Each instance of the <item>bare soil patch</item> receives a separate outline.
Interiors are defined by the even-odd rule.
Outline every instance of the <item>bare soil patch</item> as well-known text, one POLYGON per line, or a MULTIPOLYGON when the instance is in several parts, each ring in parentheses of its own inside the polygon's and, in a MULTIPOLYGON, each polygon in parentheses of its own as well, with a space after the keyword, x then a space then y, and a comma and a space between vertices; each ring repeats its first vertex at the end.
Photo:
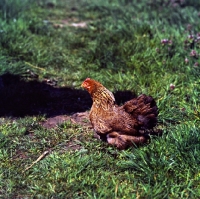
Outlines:
POLYGON ((51 128, 55 128, 56 126, 68 121, 69 121, 74 124, 76 124, 92 129, 91 122, 90 124, 89 117, 89 113, 87 110, 86 112, 76 113, 70 116, 68 115, 61 115, 53 117, 48 118, 43 124, 42 122, 43 127, 50 129, 51 128))

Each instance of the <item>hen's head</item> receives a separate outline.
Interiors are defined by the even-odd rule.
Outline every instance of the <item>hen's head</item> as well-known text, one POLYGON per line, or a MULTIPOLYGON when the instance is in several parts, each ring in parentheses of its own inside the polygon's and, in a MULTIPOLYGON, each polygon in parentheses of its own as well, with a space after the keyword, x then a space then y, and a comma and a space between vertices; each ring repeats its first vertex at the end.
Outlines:
POLYGON ((92 79, 88 78, 84 79, 86 80, 81 84, 81 88, 82 87, 88 91, 91 96, 95 91, 97 91, 99 87, 103 87, 103 85, 96 81, 92 79))
POLYGON ((84 82, 81 84, 81 88, 82 87, 87 90, 93 99, 93 100, 98 98, 99 99, 107 99, 105 100, 114 102, 115 100, 114 95, 100 83, 98 81, 88 78, 86 78, 84 82))

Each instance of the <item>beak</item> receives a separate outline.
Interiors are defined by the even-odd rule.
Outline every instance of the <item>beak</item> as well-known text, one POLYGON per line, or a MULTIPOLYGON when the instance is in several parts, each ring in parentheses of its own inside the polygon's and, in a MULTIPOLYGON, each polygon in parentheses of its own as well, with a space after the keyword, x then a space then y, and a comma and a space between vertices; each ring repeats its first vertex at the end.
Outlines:
POLYGON ((84 88, 84 83, 83 84, 82 82, 81 87, 84 88))

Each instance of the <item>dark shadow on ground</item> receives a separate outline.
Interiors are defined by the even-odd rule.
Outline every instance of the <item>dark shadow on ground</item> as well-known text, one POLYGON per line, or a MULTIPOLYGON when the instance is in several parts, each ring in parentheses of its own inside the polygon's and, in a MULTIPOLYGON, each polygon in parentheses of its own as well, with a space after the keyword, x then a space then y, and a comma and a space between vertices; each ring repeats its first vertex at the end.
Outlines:
MULTIPOLYGON (((31 80, 27 81, 26 78, 22 77, 18 75, 9 74, 5 74, 0 77, 0 117, 20 117, 38 115, 46 115, 46 117, 54 117, 60 115, 71 115, 78 112, 83 112, 90 109, 92 104, 92 101, 88 93, 82 89, 74 89, 67 87, 58 87, 50 85, 46 82, 41 82, 37 80, 31 80)), ((136 96, 129 91, 119 91, 115 93, 116 100, 118 104, 124 103, 126 101, 136 96)))

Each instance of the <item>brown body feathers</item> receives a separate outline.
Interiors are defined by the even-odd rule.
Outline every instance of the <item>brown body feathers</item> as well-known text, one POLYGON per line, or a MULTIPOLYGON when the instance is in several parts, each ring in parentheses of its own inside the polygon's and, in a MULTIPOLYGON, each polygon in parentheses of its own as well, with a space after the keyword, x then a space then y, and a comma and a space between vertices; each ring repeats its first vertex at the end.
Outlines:
POLYGON ((120 149, 124 149, 134 144, 141 144, 147 141, 148 137, 145 133, 145 130, 153 128, 157 123, 158 109, 154 100, 151 96, 147 96, 144 94, 127 102, 123 106, 119 106, 115 103, 115 99, 113 94, 101 84, 98 82, 89 78, 88 78, 80 85, 87 90, 91 96, 93 103, 90 113, 89 117, 93 127, 95 131, 99 136, 102 140, 106 141, 110 144, 115 146, 120 149))

